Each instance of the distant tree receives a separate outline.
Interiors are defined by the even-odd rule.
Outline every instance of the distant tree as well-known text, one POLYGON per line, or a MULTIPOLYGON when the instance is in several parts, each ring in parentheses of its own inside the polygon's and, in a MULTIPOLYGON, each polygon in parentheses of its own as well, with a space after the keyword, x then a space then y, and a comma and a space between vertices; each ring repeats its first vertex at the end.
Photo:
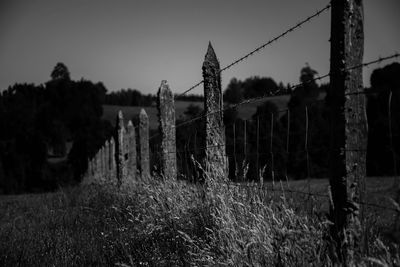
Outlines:
MULTIPOLYGON (((327 156, 329 147, 328 117, 325 102, 319 99, 320 88, 313 78, 317 75, 317 71, 313 70, 308 64, 300 70, 300 80, 302 84, 293 90, 288 105, 290 112, 290 134, 288 166, 288 170, 290 175, 296 178, 305 178, 307 174, 313 177, 322 177, 326 176, 328 160, 327 156), (306 133, 308 138, 309 164, 307 164, 307 156, 305 150, 305 141, 306 133), (308 130, 306 127, 306 119, 308 116, 308 130)), ((286 114, 282 118, 282 126, 286 128, 288 118, 286 114)))
POLYGON ((70 183, 75 177, 75 181, 79 181, 85 171, 88 157, 93 156, 96 151, 111 134, 112 128, 110 124, 101 120, 102 112, 102 105, 107 89, 100 83, 94 83, 82 80, 77 82, 69 80, 69 73, 65 65, 60 63, 52 73, 52 79, 43 86, 37 86, 30 84, 16 84, 1 93, 0 100, 0 127, 8 131, 0 131, 0 157, 2 168, 0 180, 0 185, 5 193, 34 192, 42 190, 50 190, 55 189, 59 182, 58 177, 66 177, 63 181, 70 183), (47 158, 52 154, 65 157, 68 152, 68 160, 60 164, 53 164, 47 158), (67 142, 72 144, 72 149, 67 151, 67 142))
POLYGON ((271 78, 264 78, 266 77, 261 78, 257 76, 249 78, 248 78, 242 83, 243 85, 243 90, 244 98, 246 99, 263 96, 268 95, 273 95, 278 90, 278 86, 275 81, 271 78))
POLYGON ((139 91, 135 89, 122 89, 118 91, 111 92, 105 96, 103 103, 109 105, 132 106, 151 106, 155 100, 155 96, 150 94, 146 95, 144 95, 139 91))
POLYGON ((367 101, 368 136, 367 159, 367 174, 372 176, 395 175, 395 163, 397 168, 397 175, 399 174, 400 168, 400 77, 400 63, 393 63, 382 68, 375 69, 372 73, 370 78, 371 84, 371 88, 367 90, 367 101), (390 118, 392 132, 390 137, 389 113, 391 115, 390 118), (389 97, 391 93, 391 107, 389 111, 389 97), (389 139, 392 135, 392 140, 389 139))
POLYGON ((204 100, 204 99, 203 95, 197 94, 187 94, 183 95, 179 94, 175 94, 175 100, 183 101, 187 101, 200 102, 204 100))
POLYGON ((200 178, 196 171, 196 167, 192 160, 192 154, 194 159, 200 162, 202 156, 204 152, 204 148, 202 147, 205 135, 204 128, 204 120, 202 119, 191 121, 189 121, 200 116, 203 112, 202 108, 197 105, 190 104, 184 112, 184 116, 182 116, 176 120, 176 125, 181 125, 176 128, 176 140, 177 154, 178 160, 177 160, 179 172, 184 175, 186 179, 192 179, 196 180, 200 178), (186 124, 183 122, 187 122, 186 124))
POLYGON ((243 90, 240 80, 239 82, 236 78, 232 78, 230 82, 224 92, 223 97, 224 101, 229 102, 227 103, 235 104, 241 102, 243 99, 243 90))
POLYGON ((289 89, 284 86, 281 81, 278 85, 272 78, 266 77, 262 77, 254 76, 242 81, 235 78, 231 79, 231 80, 224 92, 224 101, 225 101, 231 104, 235 104, 240 102, 244 99, 248 99, 258 97, 273 95, 279 95, 286 94, 290 93, 289 89))
POLYGON ((249 176, 253 178, 257 179, 259 174, 261 174, 260 170, 265 167, 264 179, 270 180, 272 177, 272 160, 270 152, 271 150, 271 132, 272 134, 272 147, 274 158, 274 168, 273 170, 277 176, 283 173, 285 161, 284 147, 283 143, 284 133, 282 133, 281 125, 279 120, 280 116, 277 105, 270 101, 265 101, 263 104, 258 106, 256 112, 252 115, 252 119, 248 126, 249 150, 248 152, 250 165, 249 168, 249 176), (258 145, 257 142, 257 123, 258 125, 258 145), (272 132, 271 124, 272 123, 273 130, 272 132))
POLYGON ((186 119, 189 120, 197 117, 201 115, 202 112, 202 108, 197 105, 191 104, 190 104, 183 113, 184 114, 186 119))
POLYGON ((56 65, 51 73, 51 79, 54 80, 70 80, 70 74, 68 69, 66 65, 60 62, 56 64, 56 65))
POLYGON ((314 70, 307 64, 301 70, 300 75, 300 79, 301 85, 295 88, 293 92, 292 91, 292 96, 289 105, 296 106, 306 105, 311 102, 313 102, 318 98, 319 94, 319 87, 314 78, 318 73, 318 72, 314 70))

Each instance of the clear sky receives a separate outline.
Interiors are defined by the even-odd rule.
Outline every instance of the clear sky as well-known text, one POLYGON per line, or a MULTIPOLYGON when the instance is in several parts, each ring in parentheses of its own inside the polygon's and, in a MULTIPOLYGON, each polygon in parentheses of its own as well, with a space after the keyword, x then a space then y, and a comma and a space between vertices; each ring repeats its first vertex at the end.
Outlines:
MULTIPOLYGON (((50 79, 50 73, 58 61, 67 65, 73 79, 85 78, 94 82, 101 81, 111 91, 126 88, 138 89, 145 93, 155 93, 162 80, 167 79, 173 92, 182 92, 202 79, 201 68, 208 42, 212 43, 222 67, 228 64, 325 6, 329 2, 324 0, 200 0, 196 1, 182 0, 62 0, 0 0, 0 90, 5 89, 16 82, 44 83, 50 79)), ((322 75, 329 72, 330 10, 290 35, 222 74, 223 89, 232 77, 243 79, 255 75, 272 77, 275 81, 294 84, 298 82, 301 68, 307 63, 322 75)), ((400 51, 400 0, 364 0, 365 26, 365 47, 364 62, 400 51)), ((364 84, 369 87, 369 76, 374 68, 385 66, 390 62, 364 69, 364 84)))

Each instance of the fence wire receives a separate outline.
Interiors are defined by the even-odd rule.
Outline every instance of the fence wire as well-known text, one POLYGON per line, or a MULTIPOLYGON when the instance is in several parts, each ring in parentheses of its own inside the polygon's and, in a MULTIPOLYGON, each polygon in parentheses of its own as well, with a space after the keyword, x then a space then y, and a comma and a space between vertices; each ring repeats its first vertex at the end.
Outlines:
MULTIPOLYGON (((331 5, 330 1, 325 7, 315 12, 315 13, 299 22, 285 31, 254 49, 243 56, 233 61, 233 62, 222 68, 219 72, 220 73, 224 72, 224 71, 229 69, 234 66, 250 57, 268 46, 281 39, 290 33, 300 28, 305 24, 309 22, 316 17, 320 16, 324 12, 329 10, 331 6, 331 5)), ((175 98, 178 98, 183 96, 189 92, 193 90, 202 84, 203 84, 204 80, 202 80, 192 86, 186 90, 182 93, 176 96, 175 98)))
MULTIPOLYGON (((230 109, 236 109, 242 105, 251 104, 263 101, 269 98, 277 96, 281 92, 277 91, 272 94, 270 93, 265 94, 262 96, 257 97, 244 100, 239 103, 235 104, 223 109, 207 113, 188 120, 176 125, 175 128, 177 128, 204 118, 208 116, 226 111, 230 109)), ((399 53, 395 53, 395 54, 367 62, 357 65, 342 69, 341 72, 345 72, 359 68, 369 67, 368 66, 399 57, 400 55, 399 53)), ((313 82, 319 81, 326 78, 331 77, 329 76, 335 73, 330 72, 328 73, 314 78, 301 83, 296 84, 290 87, 290 90, 294 90, 297 88, 313 82)), ((369 94, 362 90, 361 92, 354 92, 345 94, 345 96, 349 95, 358 94, 369 94)))

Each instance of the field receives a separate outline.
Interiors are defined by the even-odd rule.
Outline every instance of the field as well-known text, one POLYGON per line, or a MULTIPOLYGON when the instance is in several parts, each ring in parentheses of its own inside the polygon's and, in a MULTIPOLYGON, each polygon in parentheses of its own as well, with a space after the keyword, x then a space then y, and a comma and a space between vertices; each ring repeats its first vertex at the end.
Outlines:
MULTIPOLYGON (((65 188, 53 193, 10 196, 0 196, 0 266, 110 266, 204 266, 330 266, 333 255, 329 251, 329 243, 325 238, 328 223, 325 216, 327 201, 316 198, 306 203, 304 196, 289 192, 286 183, 266 183, 267 190, 260 191, 255 187, 222 186, 212 180, 208 189, 183 182, 162 182, 156 178, 151 181, 135 183, 132 187, 119 190, 108 187, 97 187, 65 188), (312 215, 308 212, 309 206, 313 210, 312 215), (277 191, 284 188, 284 194, 277 191)), ((395 241, 396 235, 390 231, 395 212, 376 208, 368 208, 365 217, 368 223, 366 244, 371 258, 359 258, 360 262, 380 261, 388 266, 394 265, 397 256, 395 246, 384 245, 380 240, 385 240, 385 244, 395 241)), ((393 178, 367 178, 368 201, 386 207, 394 208, 387 197, 393 194, 393 178)), ((327 194, 327 180, 313 180, 311 182, 311 192, 318 194, 327 194)), ((289 181, 289 189, 307 192, 307 181, 289 181)))
MULTIPOLYGON (((103 119, 110 121, 114 125, 119 110, 122 110, 126 124, 128 120, 129 120, 138 116, 142 108, 142 107, 121 106, 109 105, 103 105, 103 119)), ((180 101, 176 101, 175 106, 176 116, 177 120, 180 116, 182 116, 187 107, 192 104, 193 105, 199 106, 203 108, 203 102, 180 101)), ((149 125, 150 129, 156 129, 158 126, 157 108, 154 106, 149 107, 144 107, 145 110, 149 118, 149 125)))
MULTIPOLYGON (((141 107, 122 106, 108 105, 103 105, 103 119, 110 121, 114 125, 119 110, 122 110, 126 121, 135 117, 140 113, 141 107)), ((183 117, 184 112, 189 105, 195 105, 201 107, 203 110, 203 102, 181 101, 176 101, 175 103, 176 119, 183 117)), ((256 112, 257 106, 253 104, 251 105, 242 105, 238 110, 238 114, 239 118, 246 119, 250 119, 252 115, 256 112)), ((154 106, 149 107, 144 107, 149 117, 150 129, 156 129, 158 126, 157 108, 154 106)), ((282 110, 286 108, 290 97, 289 95, 282 95, 269 98, 268 101, 270 101, 277 105, 278 110, 282 110)), ((261 102, 257 105, 260 105, 264 102, 261 102)))

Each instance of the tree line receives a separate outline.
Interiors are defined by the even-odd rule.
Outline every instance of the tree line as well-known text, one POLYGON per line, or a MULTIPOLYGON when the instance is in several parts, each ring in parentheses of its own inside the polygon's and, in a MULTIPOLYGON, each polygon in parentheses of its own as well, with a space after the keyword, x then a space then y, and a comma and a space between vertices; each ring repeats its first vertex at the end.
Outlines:
MULTIPOLYGON (((253 76, 255 77, 250 77, 242 81, 235 78, 231 79, 227 87, 224 91, 224 100, 230 103, 238 103, 246 99, 264 95, 267 94, 280 95, 291 94, 291 87, 288 83, 285 87, 282 82, 276 83, 271 77, 265 77, 253 76)), ((106 94, 104 104, 109 105, 132 106, 154 106, 156 102, 156 96, 151 94, 144 95, 138 90, 129 88, 111 92, 106 94)), ((199 102, 203 101, 203 95, 199 94, 187 94, 183 95, 179 94, 175 94, 175 100, 180 101, 184 101, 199 102)))
POLYGON ((15 84, 0 94, 0 156, 0 191, 4 193, 35 192, 45 190, 53 190, 62 185, 79 182, 82 175, 86 170, 88 157, 92 156, 103 143, 106 137, 111 134, 112 128, 110 123, 101 119, 106 89, 102 83, 95 83, 85 80, 75 81, 71 80, 68 69, 63 63, 58 63, 51 73, 51 79, 43 85, 23 84, 15 84))
MULTIPOLYGON (((87 167, 87 161, 114 132, 110 121, 102 120, 103 104, 110 104, 107 99, 112 93, 108 94, 103 84, 84 80, 75 81, 71 80, 68 68, 62 63, 58 63, 51 73, 50 80, 42 85, 26 84, 14 84, 0 94, 0 164, 0 192, 5 193, 32 192, 55 189, 59 186, 79 182, 87 167)), ((272 169, 277 177, 288 176, 295 179, 310 177, 327 177, 329 173, 329 124, 328 99, 323 95, 330 89, 329 84, 318 85, 313 80, 317 72, 307 65, 299 72, 302 85, 291 91, 289 85, 277 84, 272 78, 258 77, 251 77, 242 81, 233 78, 224 91, 225 108, 224 121, 226 128, 226 152, 229 158, 229 174, 231 179, 243 179, 246 173, 248 177, 257 177, 259 170, 266 166, 263 173, 265 179, 272 179, 272 169), (281 112, 273 102, 267 101, 258 106, 251 118, 245 122, 238 114, 238 109, 228 107, 246 99, 275 93, 280 94, 290 94, 288 105, 291 114, 281 112), (308 153, 305 153, 306 133, 308 153), (290 128, 289 143, 287 137, 288 127, 290 128), (271 163, 271 154, 274 158, 274 167, 271 163), (246 146, 244 146, 244 136, 246 136, 246 146), (306 130, 306 118, 309 122, 306 130), (271 148, 271 131, 273 134, 271 148)), ((399 174, 400 134, 400 63, 393 64, 374 70, 371 76, 371 87, 365 89, 367 99, 368 135, 367 158, 367 174, 376 176, 399 174)), ((201 161, 204 138, 204 122, 197 122, 177 128, 177 152, 179 172, 196 180, 196 170, 191 158, 201 161)), ((155 100, 151 95, 144 96, 136 90, 125 90, 114 94, 122 97, 124 91, 130 97, 124 96, 128 103, 144 106, 155 100)), ((203 111, 196 104, 188 107, 183 116, 177 120, 177 124, 201 115, 203 111)), ((185 100, 194 101, 201 100, 202 96, 190 95, 185 100)), ((153 153, 153 164, 157 163, 157 153, 153 153)), ((132 118, 135 123, 138 118, 132 118)))

